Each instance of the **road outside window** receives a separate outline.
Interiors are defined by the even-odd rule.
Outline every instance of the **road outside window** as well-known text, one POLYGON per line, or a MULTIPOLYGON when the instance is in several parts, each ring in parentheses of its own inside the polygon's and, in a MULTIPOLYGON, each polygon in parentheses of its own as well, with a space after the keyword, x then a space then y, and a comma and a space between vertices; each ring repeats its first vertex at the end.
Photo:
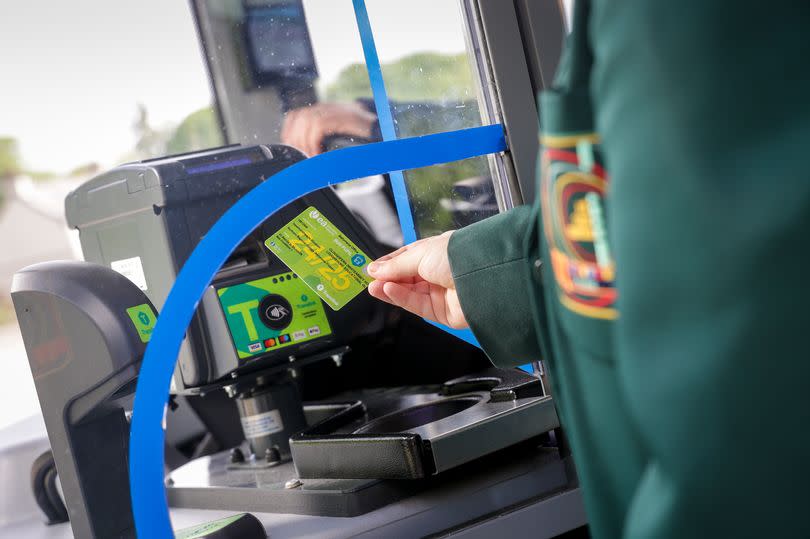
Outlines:
POLYGON ((80 4, 60 2, 0 2, 0 254, 0 352, 3 369, 0 385, 4 406, 0 407, 0 429, 39 412, 39 405, 9 295, 13 273, 24 266, 48 260, 82 258, 77 240, 65 225, 63 200, 67 193, 98 172, 128 161, 219 145, 223 141, 211 103, 211 93, 191 15, 187 2, 86 0, 80 4))

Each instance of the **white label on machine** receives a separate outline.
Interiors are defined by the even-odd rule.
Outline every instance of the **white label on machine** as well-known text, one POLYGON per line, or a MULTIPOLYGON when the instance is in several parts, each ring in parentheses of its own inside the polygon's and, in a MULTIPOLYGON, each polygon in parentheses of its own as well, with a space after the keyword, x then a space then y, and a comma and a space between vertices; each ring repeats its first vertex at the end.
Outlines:
POLYGON ((142 263, 140 256, 131 258, 113 261, 110 264, 112 269, 125 277, 135 284, 140 289, 143 291, 149 290, 148 289, 142 263))
POLYGON ((278 410, 272 410, 267 412, 241 418, 242 427, 246 438, 256 438, 282 431, 284 427, 280 414, 278 410))

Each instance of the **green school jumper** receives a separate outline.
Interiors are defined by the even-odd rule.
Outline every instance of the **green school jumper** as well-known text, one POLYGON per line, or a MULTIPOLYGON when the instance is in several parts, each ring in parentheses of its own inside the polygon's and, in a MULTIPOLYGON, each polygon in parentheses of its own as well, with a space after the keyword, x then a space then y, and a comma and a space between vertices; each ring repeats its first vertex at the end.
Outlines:
POLYGON ((585 497, 592 533, 596 538, 810 537, 810 180, 810 1, 632 0, 577 0, 574 25, 554 88, 540 95, 542 156, 538 201, 455 232, 448 247, 457 289, 467 320, 494 364, 505 367, 543 358, 548 362, 555 400, 570 438, 585 497))

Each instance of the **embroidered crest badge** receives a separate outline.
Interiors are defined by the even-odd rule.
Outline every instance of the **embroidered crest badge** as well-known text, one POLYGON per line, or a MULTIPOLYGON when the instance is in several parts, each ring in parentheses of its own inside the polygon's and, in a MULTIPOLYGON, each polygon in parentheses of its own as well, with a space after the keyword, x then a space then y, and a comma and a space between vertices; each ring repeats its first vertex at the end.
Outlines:
POLYGON ((615 265, 607 236, 605 201, 609 180, 599 159, 598 138, 594 133, 584 135, 543 137, 541 200, 545 233, 549 248, 552 268, 558 288, 560 302, 567 309, 586 317, 610 320, 616 319, 618 315, 615 305, 617 295, 614 283, 615 265))

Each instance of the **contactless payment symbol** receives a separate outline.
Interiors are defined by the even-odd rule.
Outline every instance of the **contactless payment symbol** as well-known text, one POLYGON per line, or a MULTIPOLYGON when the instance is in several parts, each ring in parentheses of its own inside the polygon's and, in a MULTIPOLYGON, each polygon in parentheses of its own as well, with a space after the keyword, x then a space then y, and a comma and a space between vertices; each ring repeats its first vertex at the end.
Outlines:
POLYGON ((274 304, 269 307, 266 312, 269 319, 276 321, 280 320, 289 315, 289 311, 283 305, 274 304))
POLYGON ((269 328, 275 330, 280 330, 289 326, 293 319, 292 307, 288 301, 282 296, 277 294, 269 294, 262 299, 259 306, 259 317, 263 324, 269 328))

